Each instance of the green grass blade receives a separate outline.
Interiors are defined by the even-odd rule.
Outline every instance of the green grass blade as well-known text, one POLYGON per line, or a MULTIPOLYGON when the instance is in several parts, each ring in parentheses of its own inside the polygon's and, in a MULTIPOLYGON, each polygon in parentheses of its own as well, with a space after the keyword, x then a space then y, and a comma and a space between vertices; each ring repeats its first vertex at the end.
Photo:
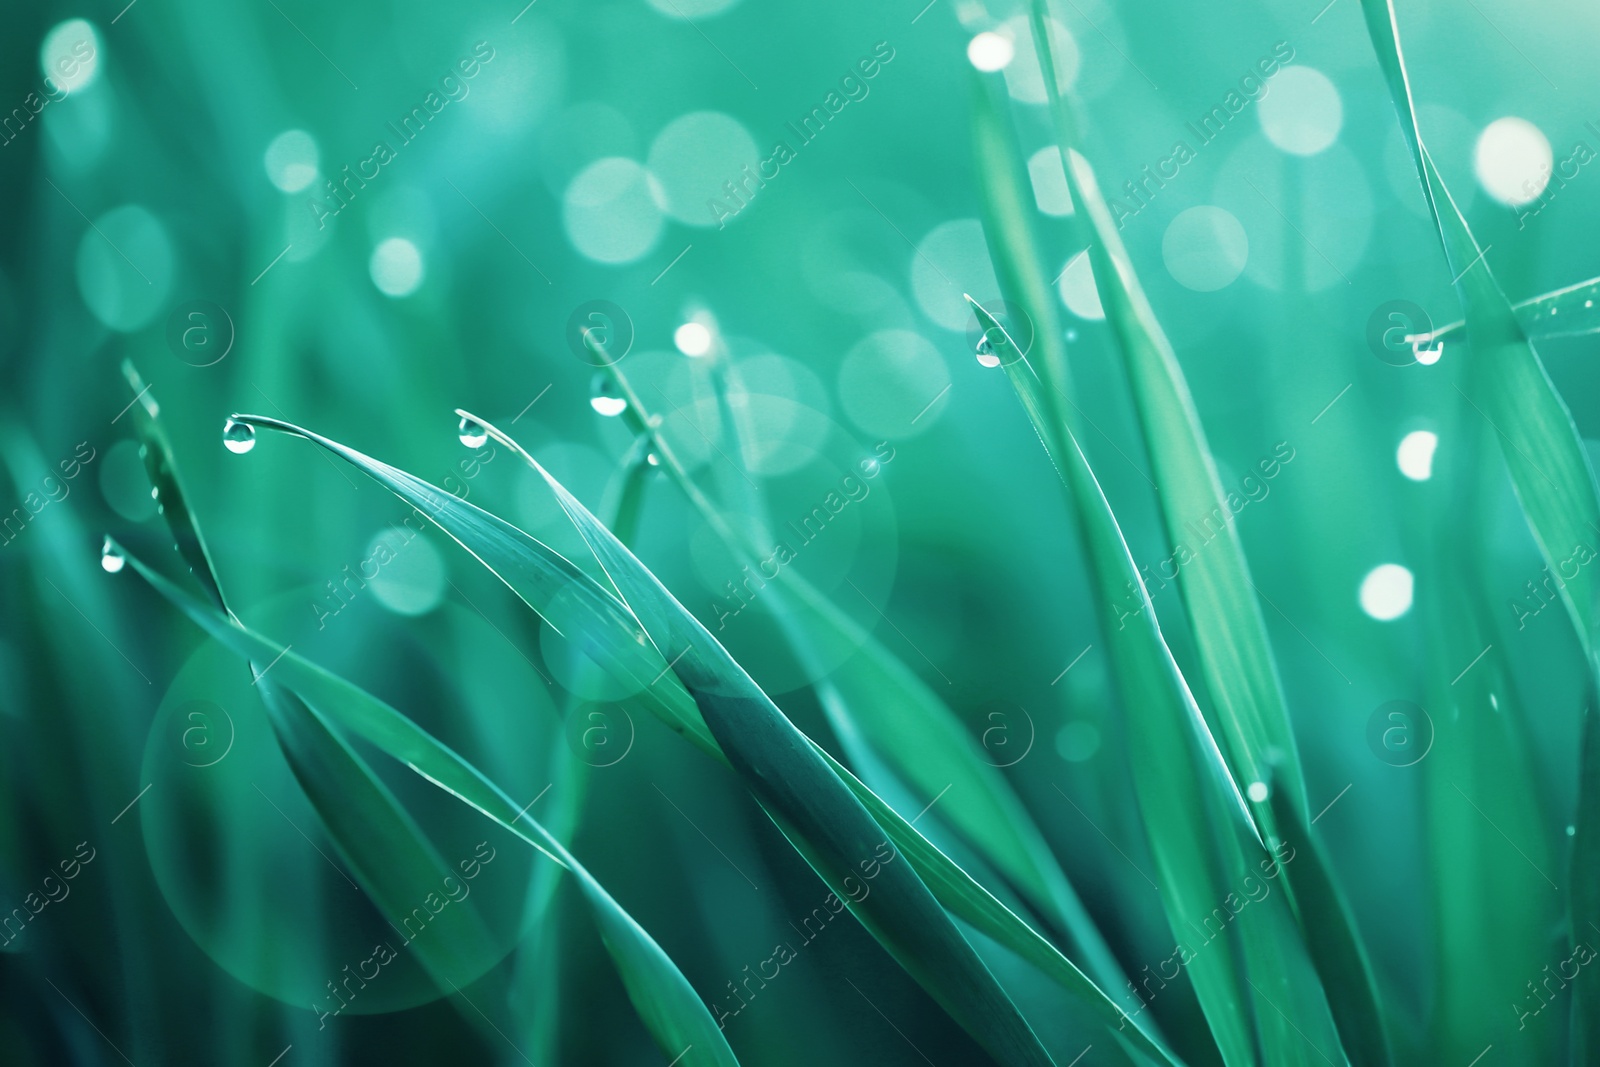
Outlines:
MULTIPOLYGON (((981 324, 1061 473, 1088 553, 1102 611, 1132 590, 1144 608, 1125 625, 1103 627, 1128 717, 1135 786, 1158 868, 1161 896, 1178 941, 1206 936, 1206 922, 1242 884, 1272 863, 1228 768, 1161 633, 1134 562, 1096 478, 1065 420, 1044 421, 1050 408, 1044 385, 999 322, 973 301, 981 324)), ((1219 927, 1188 963, 1188 971, 1226 1063, 1257 1064, 1258 1052, 1268 1063, 1320 1063, 1343 1053, 1328 1005, 1283 894, 1269 894, 1219 927)))
MULTIPOLYGON (((594 661, 620 680, 636 677, 636 655, 642 647, 659 663, 657 681, 638 696, 645 707, 710 755, 727 762, 687 691, 671 671, 661 674, 667 663, 648 642, 640 646, 638 622, 604 589, 553 550, 517 528, 406 473, 301 428, 272 419, 240 415, 240 420, 300 436, 352 464, 416 507, 472 553, 536 611, 547 612, 557 593, 567 588, 587 601, 611 601, 591 608, 584 626, 614 625, 617 635, 598 635, 588 649, 594 661)), ((1033 963, 1070 993, 1083 999, 1111 1027, 1125 1027, 1123 1011, 1034 929, 1009 910, 818 745, 807 739, 811 748, 852 791, 948 910, 1033 963)), ((413 748, 423 744, 414 725, 397 715, 388 720, 384 737, 367 739, 409 763, 405 750, 389 747, 404 742, 413 748)), ((1135 1025, 1126 1028, 1133 1043, 1157 1060, 1176 1062, 1135 1025)), ((471 802, 473 781, 458 774, 441 782, 471 802)), ((291 651, 274 670, 299 660, 291 651)), ((264 647, 276 656, 279 650, 268 641, 264 647)))
MULTIPOLYGON (((1600 278, 1593 278, 1514 304, 1512 309, 1524 334, 1530 341, 1585 336, 1600 332, 1600 278)), ((1425 341, 1461 341, 1464 337, 1465 319, 1431 330, 1423 336, 1425 341)))
MULTIPOLYGON (((1270 833, 1291 833, 1314 853, 1303 776, 1289 710, 1238 531, 1182 367, 1143 288, 1091 166, 1081 151, 1073 110, 1057 89, 1042 0, 1032 6, 1032 25, 1068 191, 1078 211, 1071 220, 1086 249, 1111 332, 1127 372, 1153 474, 1162 519, 1179 565, 1178 584, 1229 765, 1238 781, 1272 783, 1268 796, 1250 803, 1257 820, 1270 833), (1204 529, 1207 539, 1196 543, 1193 529, 1204 529)), ((1370 965, 1348 905, 1317 853, 1308 864, 1288 870, 1312 959, 1320 973, 1346 1047, 1364 1063, 1386 1065, 1391 1061, 1370 965), (1309 881, 1305 893, 1298 892, 1301 875, 1309 881)))
POLYGON ((273 642, 213 610, 148 567, 135 556, 127 555, 128 564, 211 636, 247 660, 277 659, 271 671, 278 684, 317 710, 313 713, 360 737, 511 832, 570 871, 579 884, 636 1009, 666 1056, 684 1055, 683 1063, 733 1067, 737 1062, 708 1010, 673 962, 570 853, 531 816, 474 767, 390 705, 289 650, 278 650, 273 642))
MULTIPOLYGON (((1436 169, 1419 132, 1392 0, 1361 0, 1368 30, 1414 159, 1464 315, 1467 344, 1463 400, 1494 430, 1528 525, 1548 565, 1563 577, 1559 591, 1585 653, 1586 695, 1579 772, 1579 795, 1568 877, 1568 937, 1575 944, 1600 928, 1600 896, 1587 887, 1600 855, 1600 762, 1594 758, 1597 631, 1600 614, 1600 576, 1581 568, 1569 581, 1561 567, 1578 546, 1591 546, 1594 533, 1600 531, 1600 500, 1583 440, 1485 258, 1487 250, 1478 243, 1436 169)), ((1600 1058, 1600 998, 1586 992, 1574 1014, 1574 1046, 1586 1055, 1600 1058)), ((1585 284, 1552 295, 1548 311, 1584 296, 1585 284)), ((1502 790, 1506 787, 1503 775, 1484 778, 1502 790)), ((1524 791, 1513 786, 1508 802, 1515 803, 1524 791)))
MULTIPOLYGON (((946 797, 942 811, 964 840, 1015 885, 1036 908, 1059 924, 1070 936, 1079 957, 1104 987, 1120 991, 1126 979, 1028 813, 1004 777, 982 758, 970 734, 941 699, 895 656, 793 569, 783 569, 773 583, 773 595, 789 604, 792 611, 777 613, 785 634, 801 661, 838 663, 837 649, 854 650, 844 663, 830 671, 830 683, 839 697, 837 708, 877 754, 927 797, 946 797)), ((771 555, 755 539, 739 534, 690 477, 620 367, 600 359, 626 401, 630 425, 648 437, 664 468, 731 552, 754 563, 771 555)), ((726 409, 726 393, 719 388, 718 399, 726 409)), ((770 544, 770 534, 757 535, 770 544)))
MULTIPOLYGON (((521 455, 539 473, 648 634, 671 659, 668 664, 687 687, 732 766, 767 810, 808 844, 807 858, 831 886, 870 863, 880 842, 888 844, 883 830, 799 732, 712 636, 620 542, 526 452, 521 455)), ((959 1023, 1004 1064, 1049 1064, 1051 1060, 1026 1021, 909 864, 884 863, 873 892, 854 904, 853 912, 895 958, 959 1023)), ((484 424, 503 443, 517 449, 513 441, 484 424)))

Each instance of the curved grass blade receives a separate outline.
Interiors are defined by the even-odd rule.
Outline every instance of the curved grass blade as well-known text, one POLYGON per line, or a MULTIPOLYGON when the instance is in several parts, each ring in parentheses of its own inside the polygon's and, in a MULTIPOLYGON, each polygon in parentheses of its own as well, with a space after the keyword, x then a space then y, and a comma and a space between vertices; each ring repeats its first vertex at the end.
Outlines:
MULTIPOLYGON (((1600 278, 1593 278, 1514 304, 1512 309, 1525 337, 1531 342, 1539 340, 1585 336, 1600 332, 1600 278)), ((1467 325, 1465 320, 1460 320, 1418 336, 1416 340, 1423 344, 1461 338, 1467 325)))
MULTIPOLYGON (((408 474, 299 427, 258 416, 237 415, 238 420, 300 436, 346 460, 419 509, 481 561, 535 611, 548 615, 552 598, 575 582, 573 596, 610 603, 593 609, 591 625, 614 625, 621 636, 596 638, 589 646, 593 659, 616 679, 633 678, 640 628, 636 620, 589 576, 523 531, 408 474), (552 582, 543 577, 551 571, 568 578, 552 582)), ((1109 1027, 1122 1029, 1133 1044, 1156 1061, 1178 1063, 1135 1024, 1128 1027, 1126 1014, 1052 944, 1007 908, 816 743, 807 739, 809 746, 851 790, 948 910, 1032 963, 1074 996, 1082 998, 1109 1027)), ((727 762, 688 693, 650 643, 644 646, 660 665, 657 681, 637 696, 643 705, 708 754, 727 762)), ((487 424, 484 429, 512 448, 516 443, 487 424)), ((381 740, 367 738, 402 759, 381 740)), ((275 670, 291 662, 291 652, 275 670)))
MULTIPOLYGON (((1059 924, 1072 940, 1078 956, 1103 987, 1120 991, 1126 979, 1028 812, 1003 776, 980 756, 974 740, 948 707, 908 668, 792 568, 784 568, 772 583, 775 598, 785 600, 803 619, 781 611, 776 616, 801 661, 837 663, 837 649, 854 650, 844 663, 830 670, 830 682, 838 698, 835 707, 874 751, 927 797, 948 797, 941 810, 967 843, 1015 885, 1036 908, 1059 924)), ((770 556, 758 542, 772 543, 769 530, 741 536, 691 478, 617 363, 599 359, 625 399, 631 426, 650 440, 664 468, 731 552, 754 565, 770 556)), ((725 393, 719 389, 718 400, 726 410, 725 393)))
MULTIPOLYGON (((1216 720, 1236 781, 1273 784, 1265 797, 1250 802, 1257 821, 1270 836, 1292 834, 1316 853, 1291 717, 1240 538, 1181 365, 1147 297, 1088 161, 1081 155, 1074 112, 1057 88, 1043 0, 1035 0, 1030 14, 1069 195, 1079 209, 1071 221, 1085 245, 1109 326, 1126 367, 1154 477, 1161 515, 1179 565, 1179 588, 1208 690, 1216 705, 1216 720), (1191 529, 1205 529, 1208 540, 1195 544, 1191 529)), ((1310 863, 1288 871, 1289 884, 1297 890, 1297 914, 1347 1048, 1363 1063, 1387 1065, 1391 1060, 1371 966, 1348 905, 1317 853, 1310 863), (1311 883, 1298 894, 1302 875, 1311 883)))
MULTIPOLYGON (((1142 606, 1129 625, 1103 627, 1128 717, 1135 786, 1158 868, 1161 894, 1175 938, 1206 937, 1205 947, 1188 960, 1188 972, 1227 1064, 1283 1063, 1314 1064, 1344 1055, 1326 999, 1283 894, 1267 894, 1254 906, 1235 911, 1208 937, 1206 925, 1239 889, 1284 857, 1271 858, 1185 681, 1165 643, 1142 582, 1111 509, 1069 426, 1060 420, 1035 423, 1062 477, 1089 556, 1102 610, 1132 591, 1142 606)), ((970 296, 969 301, 1031 417, 1051 409, 1042 383, 1001 324, 970 296)))
POLYGON ((502 826, 574 874, 634 1004, 664 1055, 684 1056, 683 1063, 733 1067, 737 1062, 706 1007, 670 958, 564 847, 533 818, 472 765, 398 711, 371 694, 289 650, 278 650, 274 643, 198 601, 132 555, 124 553, 128 563, 161 594, 219 642, 247 660, 275 659, 272 674, 278 683, 316 710, 314 714, 361 738, 502 826))
MULTIPOLYGON (((1568 411, 1493 274, 1485 255, 1436 169, 1420 136, 1392 0, 1361 0, 1368 30, 1414 160, 1464 314, 1468 351, 1463 398, 1498 436, 1511 480, 1533 535, 1548 565, 1566 578, 1561 566, 1580 546, 1592 554, 1600 528, 1600 499, 1586 450, 1568 411)), ((1568 937, 1574 944, 1600 929, 1600 895, 1585 887, 1600 860, 1600 762, 1593 758, 1598 671, 1596 626, 1600 623, 1600 576, 1582 568, 1559 591, 1585 653, 1585 702, 1579 770, 1579 793, 1568 878, 1568 937)), ((1586 1055, 1600 1059, 1600 996, 1586 987, 1574 1014, 1574 1045, 1586 1055)), ((1582 294, 1582 285, 1553 295, 1548 311, 1582 294)), ((1510 785, 1519 794, 1521 782, 1510 785)))
MULTIPOLYGON (((501 442, 516 449, 540 475, 657 647, 672 657, 668 665, 688 689, 728 760, 779 825, 788 825, 809 847, 802 852, 831 886, 871 863, 880 844, 889 844, 885 832, 800 733, 701 624, 666 589, 577 499, 514 442, 479 419, 501 442)), ((875 892, 854 903, 852 911, 896 959, 971 1034, 1003 1064, 1048 1064, 1052 1061, 1020 1013, 911 866, 886 862, 880 866, 875 892)))

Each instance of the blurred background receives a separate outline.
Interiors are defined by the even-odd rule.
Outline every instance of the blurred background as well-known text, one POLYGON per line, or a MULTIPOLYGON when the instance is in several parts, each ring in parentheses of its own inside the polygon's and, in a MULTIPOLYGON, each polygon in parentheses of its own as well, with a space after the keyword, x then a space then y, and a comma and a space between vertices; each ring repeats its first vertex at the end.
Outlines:
MULTIPOLYGON (((1141 564, 1167 559, 1132 407, 1069 216, 1022 4, 968 1, 786 6, 749 0, 483 4, 138 1, 87 9, 51 2, 11 6, 0 54, 0 192, 13 213, 0 235, 0 732, 0 914, 27 909, 0 946, 0 1047, 8 1064, 654 1063, 658 1057, 569 885, 537 924, 525 905, 543 860, 403 773, 386 774, 451 861, 494 853, 474 884, 495 941, 478 982, 451 1000, 404 967, 332 1018, 328 986, 385 934, 342 870, 273 741, 245 668, 134 579, 102 568, 101 537, 168 548, 132 434, 126 359, 150 386, 230 600, 251 625, 372 689, 452 743, 519 799, 535 798, 565 764, 590 776, 570 847, 674 958, 707 1002, 736 1007, 731 987, 827 895, 735 780, 580 672, 562 673, 563 643, 451 541, 401 527, 407 508, 298 440, 268 436, 243 455, 222 446, 226 416, 246 411, 308 426, 485 506, 574 557, 583 549, 532 473, 502 448, 462 449, 454 408, 493 418, 600 515, 615 508, 632 439, 579 339, 602 336, 697 477, 731 499, 759 482, 777 523, 799 522, 869 456, 878 472, 793 563, 945 698, 1022 796, 1130 974, 1172 951, 1128 783, 1121 728, 1075 539, 1051 468, 1001 375, 979 364, 963 294, 999 297, 979 218, 969 119, 974 91, 1008 96, 1092 437, 1085 445, 1141 564), (726 369, 755 447, 740 471, 715 416, 713 363, 726 369), (600 756, 566 709, 590 701, 614 746, 600 756)), ((1053 9, 1062 87, 1080 103, 1093 164, 1194 392, 1225 486, 1249 500, 1237 518, 1291 703, 1318 822, 1399 1018, 1423 1034, 1439 981, 1438 862, 1422 842, 1424 762, 1400 767, 1369 729, 1390 701, 1426 701, 1414 574, 1456 523, 1473 525, 1549 811, 1571 810, 1581 660, 1564 614, 1530 595, 1542 563, 1502 477, 1481 515, 1450 516, 1431 461, 1457 402, 1448 341, 1439 359, 1371 343, 1372 329, 1459 319, 1442 255, 1355 0, 1213 6, 1067 0, 1053 9)), ((1397 5, 1424 139, 1514 302, 1600 274, 1591 225, 1600 203, 1600 78, 1591 57, 1600 14, 1591 4, 1413 0, 1397 5)), ((853 921, 838 922, 725 1026, 747 1064, 977 1062, 984 1055, 853 921)), ((765 602, 731 595, 745 575, 666 478, 647 486, 636 551, 808 734, 837 745, 765 602)), ((1556 928, 1564 818, 1482 861, 1527 875, 1526 929, 1556 928)), ((1545 363, 1585 435, 1600 434, 1592 338, 1543 343, 1545 363)), ((1171 1035, 1202 1032, 1184 991, 1151 1009, 1171 1035)), ((1205 1040, 1173 1037, 1191 1063, 1216 1061, 1205 1040)), ((1177 604, 1171 583, 1151 582, 1158 613, 1177 604)), ((1525 976, 1558 957, 1531 947, 1525 976)))

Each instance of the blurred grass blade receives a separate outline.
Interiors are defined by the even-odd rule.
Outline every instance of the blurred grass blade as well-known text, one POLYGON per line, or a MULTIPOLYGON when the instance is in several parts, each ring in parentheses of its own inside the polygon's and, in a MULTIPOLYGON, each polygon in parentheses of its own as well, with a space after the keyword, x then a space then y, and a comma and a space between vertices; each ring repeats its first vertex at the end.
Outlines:
MULTIPOLYGON (((878 844, 888 842, 885 832, 800 733, 719 644, 666 589, 581 503, 508 437, 476 418, 499 441, 517 450, 540 475, 657 647, 672 657, 668 666, 684 682, 731 765, 781 826, 788 823, 808 847, 807 858, 831 886, 871 862, 878 844)), ((909 864, 883 863, 873 893, 852 904, 852 911, 907 971, 996 1058, 1005 1064, 1050 1064, 1051 1059, 1023 1017, 909 864)))
MULTIPOLYGON (((836 706, 878 756, 927 797, 944 797, 941 812, 970 845, 1070 936, 1080 959, 1103 987, 1120 992, 1126 979, 1028 812, 1003 776, 983 759, 974 740, 950 709, 910 669, 792 568, 784 568, 771 584, 774 596, 791 608, 774 614, 799 659, 821 674, 823 663, 840 664, 828 671, 836 706)), ((753 537, 741 535, 692 480, 626 376, 615 363, 599 359, 626 401, 630 426, 649 438, 664 468, 734 555, 746 557, 752 565, 770 556, 771 535, 764 529, 753 537)), ((718 384, 717 401, 727 413, 726 390, 718 384)))
MULTIPOLYGON (((1420 134, 1392 0, 1361 0, 1367 27, 1421 181, 1464 315, 1467 343, 1463 398, 1495 432, 1525 517, 1547 565, 1563 576, 1557 585, 1585 653, 1585 699, 1579 767, 1579 792, 1568 878, 1568 938, 1575 944, 1600 928, 1600 896, 1587 887, 1600 857, 1600 761, 1594 756, 1597 679, 1596 626, 1600 619, 1600 576, 1590 567, 1567 579, 1561 564, 1586 545, 1591 553, 1600 529, 1600 498, 1582 438, 1486 261, 1487 249, 1480 247, 1436 169, 1420 134)), ((1600 1063, 1600 996, 1585 990, 1574 1013, 1574 1048, 1600 1063)), ((1586 284, 1555 294, 1546 312, 1582 295, 1586 284)))
MULTIPOLYGON (((1530 341, 1586 336, 1600 331, 1600 278, 1593 278, 1515 304, 1512 309, 1524 334, 1530 341)), ((1461 320, 1433 330, 1422 337, 1424 343, 1461 338, 1466 325, 1465 321, 1461 320)))
POLYGON ((1153 473, 1162 518, 1178 563, 1179 586, 1217 723, 1236 782, 1272 784, 1267 796, 1250 804, 1263 829, 1303 841, 1312 861, 1289 871, 1303 930, 1346 1046, 1363 1063, 1387 1065, 1391 1059, 1371 968, 1347 902, 1328 872, 1308 821, 1304 780, 1289 710, 1238 531, 1182 367, 1147 297, 1088 161, 1080 154, 1075 115, 1057 87, 1043 0, 1034 0, 1032 24, 1067 188, 1077 211, 1071 221, 1086 249, 1107 321, 1127 371, 1153 473), (1189 550, 1196 525, 1208 531, 1209 539, 1189 550), (1307 880, 1306 893, 1298 893, 1301 876, 1307 880))
MULTIPOLYGON (((1089 557, 1109 653, 1119 682, 1128 719, 1135 785, 1159 871, 1161 895, 1175 936, 1181 941, 1204 930, 1224 904, 1273 863, 1218 748, 1164 640, 1139 575, 1111 509, 1069 426, 1058 417, 1035 425, 1060 470, 1089 557), (1132 589, 1143 609, 1120 628, 1109 625, 1107 606, 1121 600, 1132 589)), ((1314 1065, 1343 1054, 1328 1004, 1283 894, 1267 894, 1256 907, 1241 907, 1188 963, 1188 971, 1226 1064, 1266 1062, 1314 1065)), ((981 305, 971 302, 988 339, 1030 414, 1051 410, 1041 383, 1002 325, 981 305)))
POLYGON ((250 661, 276 658, 271 673, 279 685, 316 710, 310 713, 318 723, 325 719, 374 745, 435 785, 468 804, 572 872, 592 913, 637 1011, 667 1057, 683 1055, 685 1064, 731 1067, 737 1063, 708 1010, 669 957, 545 828, 470 764, 391 706, 290 650, 278 650, 274 643, 201 603, 129 553, 126 561, 166 598, 223 645, 250 661))
MULTIPOLYGON (((1580 545, 1592 545, 1600 526, 1600 505, 1589 460, 1568 409, 1555 390, 1531 344, 1527 340, 1476 239, 1439 176, 1418 131, 1391 0, 1361 0, 1368 29, 1399 114, 1402 131, 1412 152, 1465 316, 1472 369, 1465 398, 1492 427, 1504 444, 1502 451, 1530 527, 1549 565, 1555 569, 1580 545)), ((1571 579, 1560 583, 1560 591, 1587 653, 1593 656, 1600 573, 1582 569, 1571 579)))
MULTIPOLYGON (((420 510, 473 554, 535 610, 544 613, 558 592, 571 588, 569 595, 611 603, 591 610, 589 626, 616 626, 620 636, 595 635, 590 655, 616 679, 632 678, 639 645, 639 623, 583 572, 523 531, 406 473, 294 425, 256 416, 238 415, 237 419, 305 438, 361 469, 420 510), (552 583, 543 577, 550 570, 571 577, 552 583)), ((1125 1026, 1123 1011, 1044 938, 1003 905, 813 741, 806 739, 810 747, 848 787, 950 911, 1033 963, 1072 994, 1083 999, 1109 1027, 1125 1026)), ((646 707, 718 760, 727 761, 685 688, 648 642, 645 646, 661 665, 656 682, 637 696, 646 707)), ((407 763, 412 761, 391 746, 401 741, 416 748, 416 728, 401 716, 387 728, 403 730, 401 737, 368 738, 407 763)), ((1136 1026, 1126 1028, 1132 1041, 1155 1060, 1176 1062, 1136 1026)), ((442 779, 450 790, 470 799, 472 780, 442 779)), ((274 670, 299 659, 291 651, 274 670)), ((497 430, 489 429, 501 442, 516 445, 497 430)), ((273 656, 279 650, 267 642, 273 656)))

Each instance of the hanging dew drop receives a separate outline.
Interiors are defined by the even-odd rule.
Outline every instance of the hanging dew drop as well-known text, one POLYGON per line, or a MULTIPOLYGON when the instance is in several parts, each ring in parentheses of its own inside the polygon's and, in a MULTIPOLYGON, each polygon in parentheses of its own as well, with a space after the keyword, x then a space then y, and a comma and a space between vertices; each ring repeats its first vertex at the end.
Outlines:
POLYGON ((661 462, 659 455, 653 451, 647 454, 646 458, 649 465, 653 467, 660 466, 661 462))
POLYGON ((254 426, 247 423, 240 422, 230 418, 225 424, 223 432, 223 441, 226 448, 236 454, 243 454, 248 452, 256 445, 256 431, 254 426))
POLYGON ((994 351, 994 346, 986 335, 978 341, 976 348, 976 357, 981 366, 992 368, 1000 365, 1000 358, 994 351))
POLYGON ((595 412, 604 417, 614 417, 619 415, 626 409, 627 404, 616 384, 607 374, 599 373, 593 380, 591 392, 591 406, 595 412))
POLYGON ((486 443, 488 436, 486 429, 476 421, 464 416, 460 421, 458 430, 460 442, 466 447, 475 449, 482 446, 486 443))
POLYGON ((102 567, 105 572, 113 574, 120 572, 126 564, 126 559, 108 535, 103 542, 101 560, 102 567))
POLYGON ((1431 341, 1431 337, 1424 335, 1413 339, 1413 352, 1416 362, 1423 365, 1433 365, 1441 360, 1444 349, 1444 343, 1440 341, 1436 343, 1435 347, 1427 347, 1431 341))

